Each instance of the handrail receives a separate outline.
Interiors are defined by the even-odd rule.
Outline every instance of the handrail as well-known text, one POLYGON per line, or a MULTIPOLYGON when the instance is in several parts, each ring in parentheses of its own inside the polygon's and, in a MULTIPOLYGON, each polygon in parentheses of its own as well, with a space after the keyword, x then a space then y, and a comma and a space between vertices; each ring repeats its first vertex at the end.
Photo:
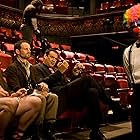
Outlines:
POLYGON ((3 9, 12 11, 22 13, 23 11, 15 8, 4 5, 0 4, 0 8, 3 9))
MULTIPOLYGON (((64 37, 76 36, 94 34, 101 34, 115 32, 113 33, 125 31, 124 27, 123 26, 123 15, 124 11, 116 11, 118 12, 113 12, 102 14, 93 15, 89 16, 73 17, 62 17, 50 16, 47 14, 41 14, 39 17, 39 27, 41 30, 43 35, 53 36, 64 37), (108 19, 114 22, 110 23, 112 24, 106 22, 107 20, 108 19)), ((6 6, 0 4, 0 25, 5 27, 14 28, 18 30, 21 24, 22 20, 22 10, 20 10, 6 6)))

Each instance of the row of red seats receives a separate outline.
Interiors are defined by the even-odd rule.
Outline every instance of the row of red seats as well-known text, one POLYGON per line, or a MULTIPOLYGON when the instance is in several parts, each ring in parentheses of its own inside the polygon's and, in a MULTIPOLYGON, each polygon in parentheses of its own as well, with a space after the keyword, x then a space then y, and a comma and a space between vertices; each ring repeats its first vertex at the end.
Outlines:
POLYGON ((14 29, 10 29, 5 27, 0 27, 0 38, 1 42, 15 43, 16 42, 21 39, 22 39, 22 33, 21 32, 14 29))
MULTIPOLYGON (((71 46, 67 44, 59 44, 55 42, 48 42, 49 41, 45 38, 43 39, 46 41, 48 41, 46 42, 50 44, 48 45, 52 48, 58 49, 61 50, 71 51, 71 46)), ((35 37, 37 36, 33 36, 33 44, 34 48, 41 48, 41 42, 35 37)))
MULTIPOLYGON (((133 92, 131 88, 129 86, 127 80, 122 78, 123 79, 115 79, 117 78, 113 75, 95 73, 95 72, 88 71, 87 67, 89 65, 84 65, 86 66, 85 68, 87 71, 85 71, 99 81, 103 81, 102 82, 101 84, 105 87, 104 88, 108 90, 110 92, 108 92, 112 98, 112 100, 115 100, 119 102, 124 108, 128 107, 131 103, 131 96, 133 92)), ((74 124, 75 127, 75 123, 79 122, 85 116, 86 112, 86 108, 85 108, 81 111, 74 111, 69 110, 65 112, 57 119, 62 120, 68 119, 71 120, 70 123, 70 129, 72 129, 74 124)), ((10 63, 11 65, 12 60, 12 56, 9 55, 2 52, 0 52, 0 61, 1 63, 0 68, 2 68, 2 70, 5 70, 10 63)), ((104 112, 106 117, 107 115, 107 113, 108 107, 102 103, 101 102, 101 107, 103 114, 104 112)), ((32 57, 28 60, 33 63, 34 59, 32 57)), ((85 64, 89 64, 91 63, 84 62, 82 63, 85 64)), ((73 54, 72 51, 71 53, 73 54)), ((81 60, 83 61, 83 59, 81 60)))
MULTIPOLYGON (((85 66, 85 71, 86 73, 90 73, 92 75, 96 74, 97 75, 102 75, 99 77, 106 77, 104 76, 108 77, 107 76, 111 78, 114 77, 117 79, 123 78, 126 79, 126 75, 124 71, 124 68, 121 66, 116 66, 110 65, 104 64, 106 65, 102 64, 96 63, 95 57, 90 55, 86 55, 82 53, 76 53, 76 54, 72 52, 66 51, 59 51, 60 54, 63 59, 66 59, 73 63, 78 60, 79 61, 85 66), (87 58, 88 56, 88 60, 87 58)), ((2 63, 1 65, 1 69, 6 69, 8 65, 12 62, 12 55, 4 54, 6 53, 1 52, 0 55, 0 59, 2 63)), ((37 63, 36 62, 35 58, 33 57, 32 57, 28 60, 33 64, 37 63)), ((14 46, 12 45, 8 45, 12 48, 10 49, 6 49, 8 50, 7 52, 11 51, 12 49, 13 51, 14 46)), ((41 62, 42 62, 42 58, 39 58, 38 61, 41 62)))
POLYGON ((72 52, 66 51, 59 51, 60 54, 62 58, 68 60, 70 64, 71 63, 75 63, 77 60, 81 62, 85 67, 84 73, 89 74, 99 81, 102 85, 104 88, 109 90, 110 96, 112 96, 113 99, 119 99, 120 103, 124 106, 126 106, 126 107, 130 105, 130 99, 133 92, 131 88, 130 89, 127 79, 127 75, 126 77, 125 71, 123 67, 124 66, 116 66, 104 64, 100 64, 96 62, 95 57, 88 55, 88 60, 86 55, 82 53, 76 53, 76 54, 72 52))
MULTIPOLYGON (((110 92, 109 93, 113 100, 119 99, 119 103, 120 102, 122 106, 129 106, 131 99, 132 90, 130 89, 128 84, 127 79, 121 77, 121 80, 119 77, 117 80, 116 75, 120 76, 119 75, 124 74, 124 70, 123 67, 119 66, 106 65, 97 63, 97 62, 94 56, 89 55, 82 53, 76 53, 69 51, 60 49, 60 45, 59 47, 59 53, 62 58, 62 59, 66 59, 70 62, 75 63, 76 61, 80 61, 85 67, 85 72, 89 74, 98 80, 102 85, 106 89, 110 92)), ((5 53, 4 52, 0 52, 0 61, 1 63, 0 68, 4 71, 8 66, 8 65, 12 63, 12 59, 13 55, 14 45, 12 44, 9 45, 9 43, 5 43, 3 44, 4 46, 2 47, 5 47, 5 53), (11 54, 10 55, 6 54, 7 53, 11 54)), ((58 118, 60 119, 62 119, 71 118, 73 122, 73 120, 77 120, 77 121, 81 120, 81 117, 84 116, 85 112, 85 110, 83 110, 79 112, 75 111, 67 111, 58 118)), ((38 58, 38 61, 33 57, 32 57, 28 60, 33 64, 37 63, 35 62, 42 62, 42 57, 38 58)), ((102 103, 101 108, 104 110, 106 110, 105 104, 104 106, 102 103)), ((50 47, 54 48, 56 47, 52 46, 50 47)))

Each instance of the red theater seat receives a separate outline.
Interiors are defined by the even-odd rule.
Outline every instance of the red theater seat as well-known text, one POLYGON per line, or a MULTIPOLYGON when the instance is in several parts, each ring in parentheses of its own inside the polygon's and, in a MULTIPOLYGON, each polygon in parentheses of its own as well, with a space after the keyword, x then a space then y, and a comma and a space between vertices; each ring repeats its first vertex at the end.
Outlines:
POLYGON ((72 60, 74 57, 74 53, 70 51, 58 51, 58 52, 63 59, 72 60))
POLYGON ((96 61, 95 57, 91 55, 87 55, 86 58, 87 61, 90 62, 95 62, 96 61))
POLYGON ((116 76, 119 76, 117 77, 121 76, 126 79, 127 79, 127 78, 124 67, 122 66, 116 66, 114 67, 116 72, 116 76))
POLYGON ((83 53, 76 53, 74 57, 77 58, 75 59, 81 62, 86 62, 86 55, 83 53))
POLYGON ((10 51, 14 51, 14 44, 9 43, 5 43, 3 44, 5 48, 5 51, 10 52, 10 51))
POLYGON ((64 51, 64 52, 66 55, 66 59, 73 59, 74 55, 74 53, 70 51, 64 51))
POLYGON ((119 97, 117 91, 117 84, 116 79, 114 75, 104 75, 104 88, 109 91, 111 97, 112 96, 114 98, 118 98, 119 97))
POLYGON ((72 129, 71 130, 76 128, 74 127, 81 127, 79 126, 75 126, 79 124, 80 126, 79 122, 83 120, 86 115, 87 111, 87 108, 86 107, 84 108, 83 109, 79 111, 73 110, 68 110, 63 113, 59 116, 58 115, 58 120, 63 120, 61 121, 69 120, 70 124, 68 127, 70 128, 68 129, 72 129))
POLYGON ((109 74, 116 75, 115 69, 113 65, 104 64, 106 65, 104 65, 105 67, 106 74, 109 74))
POLYGON ((1 63, 0 67, 3 72, 9 65, 10 64, 12 63, 12 56, 4 53, 2 52, 0 52, 0 63, 1 63))
POLYGON ((30 63, 34 65, 35 63, 36 65, 36 61, 34 57, 30 57, 28 60, 30 63))
POLYGON ((131 96, 133 93, 133 92, 132 88, 130 88, 127 80, 125 79, 117 79, 117 83, 118 89, 117 87, 118 94, 120 98, 120 101, 121 105, 126 107, 127 106, 130 104, 131 104, 131 96))
POLYGON ((87 62, 83 62, 82 64, 83 64, 85 68, 85 72, 88 73, 93 73, 93 68, 92 64, 91 64, 87 62))
POLYGON ((22 33, 18 31, 17 32, 15 29, 14 34, 17 39, 22 39, 23 37, 22 33))
POLYGON ((41 46, 41 42, 37 40, 33 40, 33 46, 35 49, 39 49, 41 46))
POLYGON ((67 51, 71 51, 71 46, 70 45, 66 45, 62 44, 61 47, 63 50, 67 51))
POLYGON ((96 74, 105 74, 105 68, 103 64, 97 64, 99 63, 95 64, 94 65, 94 70, 96 74))
POLYGON ((39 57, 41 58, 38 58, 38 62, 41 63, 43 63, 43 57, 39 57))
POLYGON ((90 73, 91 77, 92 75, 94 79, 95 78, 104 88, 104 76, 102 74, 90 73))
POLYGON ((6 37, 6 28, 5 27, 1 27, 0 29, 0 33, 1 35, 5 35, 6 37))
POLYGON ((59 48, 59 44, 54 43, 50 43, 51 48, 59 48))

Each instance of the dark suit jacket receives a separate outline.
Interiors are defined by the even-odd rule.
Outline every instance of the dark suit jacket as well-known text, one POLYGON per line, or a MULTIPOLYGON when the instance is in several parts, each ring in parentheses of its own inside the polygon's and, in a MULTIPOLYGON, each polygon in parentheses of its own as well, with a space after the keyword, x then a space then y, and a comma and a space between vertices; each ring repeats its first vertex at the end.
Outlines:
POLYGON ((62 74, 58 71, 57 71, 53 73, 51 73, 51 72, 47 66, 43 64, 35 64, 37 65, 33 65, 33 66, 35 70, 35 80, 37 80, 36 83, 44 82, 48 84, 49 88, 52 92, 58 90, 66 84, 66 82, 62 74))
MULTIPOLYGON (((7 83, 11 91, 12 90, 17 91, 18 89, 23 88, 28 88, 28 80, 26 78, 26 71, 25 69, 18 60, 15 60, 14 63, 13 63, 8 67, 4 73, 5 78, 6 76, 7 83)), ((30 76, 31 82, 34 86, 34 81, 36 81, 34 75, 34 70, 32 66, 30 68, 31 73, 30 71, 30 76)))

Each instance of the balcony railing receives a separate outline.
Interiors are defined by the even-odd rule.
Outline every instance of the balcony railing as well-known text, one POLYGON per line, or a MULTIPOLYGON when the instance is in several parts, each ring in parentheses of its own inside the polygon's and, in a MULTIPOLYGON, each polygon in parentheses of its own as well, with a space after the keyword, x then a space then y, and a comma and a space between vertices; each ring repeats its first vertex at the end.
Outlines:
MULTIPOLYGON (((39 18, 39 27, 41 30, 43 35, 57 36, 62 37, 67 37, 81 35, 96 34, 101 33, 120 32, 125 31, 125 29, 123 25, 123 15, 124 11, 117 11, 119 12, 114 12, 102 14, 94 15, 90 16, 76 17, 68 16, 70 17, 60 17, 45 15, 41 15, 37 18, 39 18)), ((22 20, 22 11, 6 6, 2 5, 0 5, 0 25, 5 27, 12 28, 19 30, 22 20)))

